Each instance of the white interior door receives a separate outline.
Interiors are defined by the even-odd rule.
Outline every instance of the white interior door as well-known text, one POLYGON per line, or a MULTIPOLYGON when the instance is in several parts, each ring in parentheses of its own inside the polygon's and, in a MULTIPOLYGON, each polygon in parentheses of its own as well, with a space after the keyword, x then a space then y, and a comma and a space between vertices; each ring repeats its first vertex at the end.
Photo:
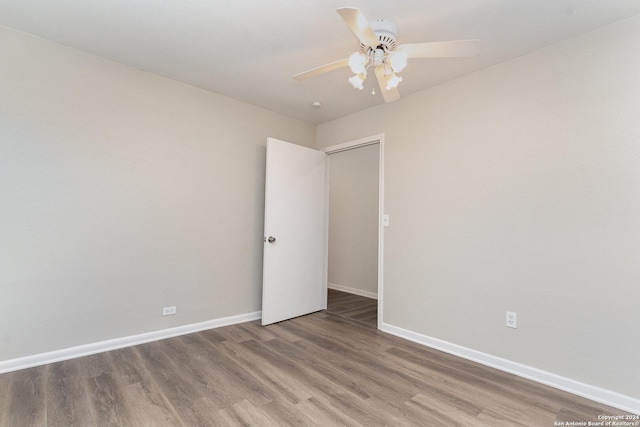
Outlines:
POLYGON ((265 198, 265 231, 263 277, 262 324, 266 325, 321 310, 326 308, 326 200, 326 173, 325 164, 326 154, 320 151, 270 138, 267 142, 265 198))

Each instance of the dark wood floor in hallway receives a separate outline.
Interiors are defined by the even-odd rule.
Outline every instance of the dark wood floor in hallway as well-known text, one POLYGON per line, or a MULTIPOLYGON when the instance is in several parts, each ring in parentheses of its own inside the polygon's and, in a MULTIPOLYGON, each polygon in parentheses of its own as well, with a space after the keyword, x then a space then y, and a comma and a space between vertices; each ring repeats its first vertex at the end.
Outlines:
POLYGON ((328 289, 327 311, 338 315, 344 317, 364 323, 373 327, 377 327, 377 307, 378 301, 374 299, 340 291, 332 289, 328 289))
POLYGON ((326 310, 265 327, 257 321, 225 327, 0 375, 0 426, 240 426, 331 426, 335 425, 444 426, 553 426, 555 421, 597 421, 599 415, 620 415, 621 411, 382 333, 368 324, 326 310))

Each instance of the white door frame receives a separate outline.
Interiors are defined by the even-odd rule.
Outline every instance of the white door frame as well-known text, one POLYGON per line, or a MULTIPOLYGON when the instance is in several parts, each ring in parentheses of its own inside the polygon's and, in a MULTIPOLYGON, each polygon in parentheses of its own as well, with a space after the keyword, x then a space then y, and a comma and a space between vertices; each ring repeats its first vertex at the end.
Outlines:
MULTIPOLYGON (((380 329, 383 322, 383 273, 384 229, 383 225, 384 207, 384 133, 383 133, 319 149, 328 155, 340 152, 370 145, 379 144, 379 170, 378 219, 378 301, 377 328, 380 329)), ((328 288, 328 254, 328 246, 329 200, 328 181, 326 194, 327 199, 325 205, 326 209, 325 244, 326 251, 325 258, 325 288, 328 288)), ((325 309, 326 307, 326 291, 325 293, 325 309)))

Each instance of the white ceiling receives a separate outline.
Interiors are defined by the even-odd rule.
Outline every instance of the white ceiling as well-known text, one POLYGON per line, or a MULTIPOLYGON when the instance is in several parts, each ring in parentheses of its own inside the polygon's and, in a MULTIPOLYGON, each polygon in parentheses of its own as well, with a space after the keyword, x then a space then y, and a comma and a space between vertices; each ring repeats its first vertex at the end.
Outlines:
POLYGON ((463 39, 481 39, 484 51, 477 57, 460 59, 413 59, 402 73, 404 80, 399 87, 400 94, 405 96, 457 77, 527 53, 553 43, 640 13, 640 0, 351 0, 153 0, 1 0, 0 5, 0 23, 69 46, 218 93, 312 123, 320 123, 383 103, 379 94, 372 97, 370 92, 375 79, 370 76, 363 91, 354 90, 348 82, 349 69, 342 69, 303 82, 293 81, 292 74, 345 58, 358 49, 360 44, 336 12, 339 7, 359 7, 369 20, 387 19, 396 23, 400 29, 398 43, 463 39), (320 101, 323 106, 319 110, 311 107, 312 101, 320 101))

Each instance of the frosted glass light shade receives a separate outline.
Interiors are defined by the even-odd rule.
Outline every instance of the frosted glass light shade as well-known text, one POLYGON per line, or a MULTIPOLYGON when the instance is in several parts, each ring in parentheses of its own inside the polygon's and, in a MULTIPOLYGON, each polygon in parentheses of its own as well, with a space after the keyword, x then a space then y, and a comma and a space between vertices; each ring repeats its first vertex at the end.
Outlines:
POLYGON ((389 63, 392 69, 397 73, 401 72, 407 65, 407 60, 408 56, 406 52, 392 52, 389 56, 389 63))
POLYGON ((349 66, 351 70, 355 74, 362 74, 365 72, 368 59, 367 56, 359 52, 354 52, 349 58, 349 66))
POLYGON ((402 78, 394 74, 396 73, 392 73, 390 77, 387 80, 387 82, 386 89, 389 90, 393 88, 396 88, 402 80, 402 78))
POLYGON ((363 90, 363 86, 364 78, 362 74, 357 74, 349 78, 349 81, 355 89, 363 90))

